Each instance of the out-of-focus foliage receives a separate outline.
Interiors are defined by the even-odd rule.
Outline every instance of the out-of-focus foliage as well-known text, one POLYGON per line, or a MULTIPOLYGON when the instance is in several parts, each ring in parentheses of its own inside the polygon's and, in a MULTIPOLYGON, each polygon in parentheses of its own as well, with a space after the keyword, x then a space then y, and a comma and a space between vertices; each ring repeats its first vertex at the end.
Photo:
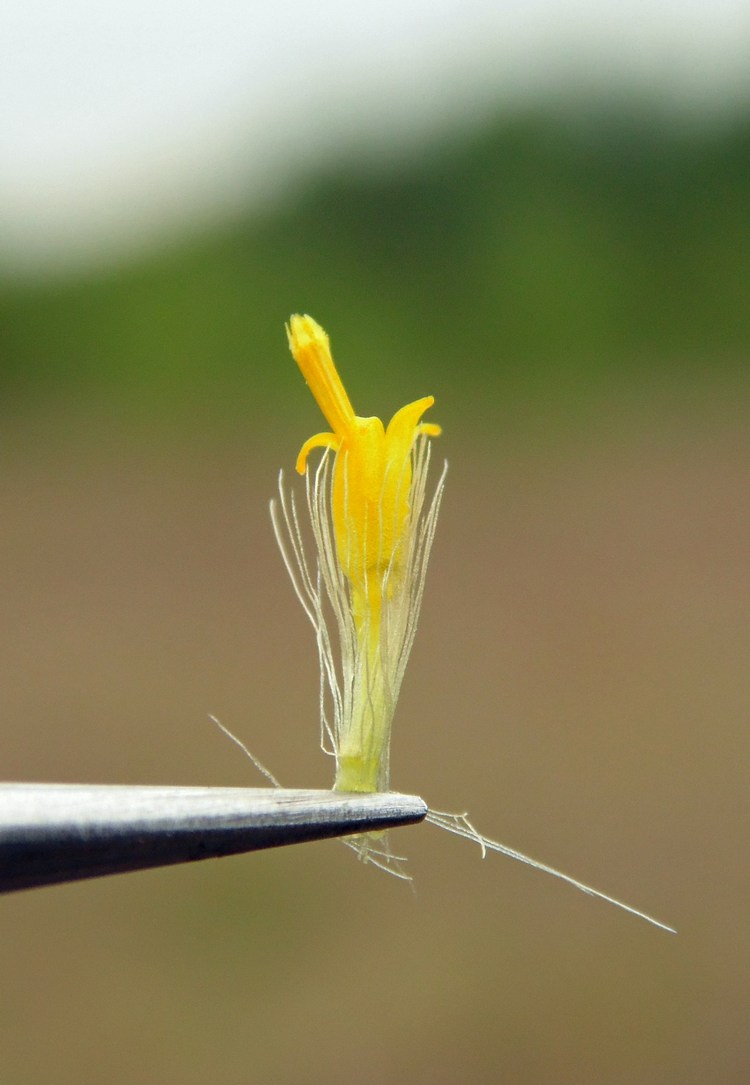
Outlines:
POLYGON ((458 372, 467 403, 490 378, 517 390, 580 388, 615 372, 687 367, 709 371, 746 365, 750 348, 750 120, 711 127, 612 112, 593 116, 529 116, 437 144, 408 164, 376 172, 346 159, 336 161, 281 206, 187 241, 131 266, 73 281, 0 287, 0 380, 4 399, 89 389, 114 390, 155 408, 200 402, 245 411, 256 395, 271 396, 289 387, 269 359, 279 358, 281 322, 293 311, 310 311, 329 327, 340 350, 357 347, 353 394, 371 384, 372 365, 388 395, 394 373, 394 397, 412 394, 397 377, 404 358, 417 376, 414 395, 458 372))

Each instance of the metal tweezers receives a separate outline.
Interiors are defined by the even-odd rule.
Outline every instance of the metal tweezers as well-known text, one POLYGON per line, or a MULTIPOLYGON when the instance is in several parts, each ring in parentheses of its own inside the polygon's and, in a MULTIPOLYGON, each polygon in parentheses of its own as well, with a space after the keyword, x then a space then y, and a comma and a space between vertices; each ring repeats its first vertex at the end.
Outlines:
POLYGON ((0 893, 124 872, 246 852, 295 843, 368 832, 422 821, 427 813, 427 806, 420 797, 391 793, 364 794, 302 789, 2 783, 0 787, 0 893))

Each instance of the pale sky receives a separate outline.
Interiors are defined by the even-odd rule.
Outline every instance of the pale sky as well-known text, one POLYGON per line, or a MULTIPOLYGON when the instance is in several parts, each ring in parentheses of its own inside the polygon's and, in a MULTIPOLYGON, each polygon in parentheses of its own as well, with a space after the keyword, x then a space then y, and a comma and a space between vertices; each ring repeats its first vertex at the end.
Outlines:
POLYGON ((452 116, 472 118, 552 89, 644 87, 678 102, 702 105, 740 99, 750 93, 750 5, 747 0, 422 0, 338 0, 254 2, 243 0, 3 0, 0 10, 0 270, 28 269, 127 251, 194 222, 225 214, 228 207, 272 197, 304 174, 311 162, 342 145, 369 147, 373 159, 393 145, 409 146, 452 116))

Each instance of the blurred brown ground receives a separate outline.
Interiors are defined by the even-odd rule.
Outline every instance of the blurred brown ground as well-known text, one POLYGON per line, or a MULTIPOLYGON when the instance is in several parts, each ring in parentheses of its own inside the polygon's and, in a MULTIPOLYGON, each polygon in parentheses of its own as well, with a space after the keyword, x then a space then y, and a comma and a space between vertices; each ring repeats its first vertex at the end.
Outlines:
MULTIPOLYGON (((394 785, 442 809, 469 810, 480 828, 678 926, 674 938, 542 875, 424 827, 405 829, 393 840, 410 859, 417 892, 356 862, 344 848, 329 843, 22 894, 0 900, 0 1081, 15 1085, 102 1083, 473 1082, 682 1085, 750 1080, 747 819, 750 681, 750 440, 747 392, 698 390, 677 400, 665 389, 639 408, 604 402, 581 431, 542 438, 520 427, 511 432, 446 432, 440 446, 451 465, 421 624, 394 729, 394 785)), ((2 776, 9 779, 257 785, 253 767, 207 721, 213 711, 290 786, 329 786, 332 766, 317 748, 317 669, 312 637, 274 548, 266 508, 280 464, 290 466, 305 433, 270 433, 263 439, 198 432, 173 439, 116 421, 101 404, 64 413, 26 412, 5 427, 0 458, 2 776)))

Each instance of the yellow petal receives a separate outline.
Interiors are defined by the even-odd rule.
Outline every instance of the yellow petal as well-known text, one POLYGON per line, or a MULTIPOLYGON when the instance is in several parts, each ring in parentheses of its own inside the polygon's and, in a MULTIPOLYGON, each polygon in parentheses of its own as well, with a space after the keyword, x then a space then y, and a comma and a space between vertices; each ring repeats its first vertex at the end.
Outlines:
POLYGON ((349 434, 341 441, 334 470, 332 503, 333 519, 339 559, 346 576, 361 589, 365 585, 367 572, 375 567, 382 552, 380 523, 381 519, 380 503, 385 465, 383 424, 378 417, 362 418, 357 417, 349 434))
POLYGON ((308 455, 313 449, 321 447, 328 448, 338 451, 340 443, 338 438, 334 433, 324 432, 315 435, 308 439, 303 445, 298 455, 296 463, 296 469, 299 474, 304 474, 306 470, 306 463, 308 455))
POLYGON ((434 405, 434 396, 427 396, 404 406, 393 416, 386 430, 386 455, 395 457, 404 456, 409 452, 416 436, 421 432, 425 433, 430 436, 438 436, 442 430, 438 425, 431 423, 420 423, 420 419, 426 410, 434 405))

